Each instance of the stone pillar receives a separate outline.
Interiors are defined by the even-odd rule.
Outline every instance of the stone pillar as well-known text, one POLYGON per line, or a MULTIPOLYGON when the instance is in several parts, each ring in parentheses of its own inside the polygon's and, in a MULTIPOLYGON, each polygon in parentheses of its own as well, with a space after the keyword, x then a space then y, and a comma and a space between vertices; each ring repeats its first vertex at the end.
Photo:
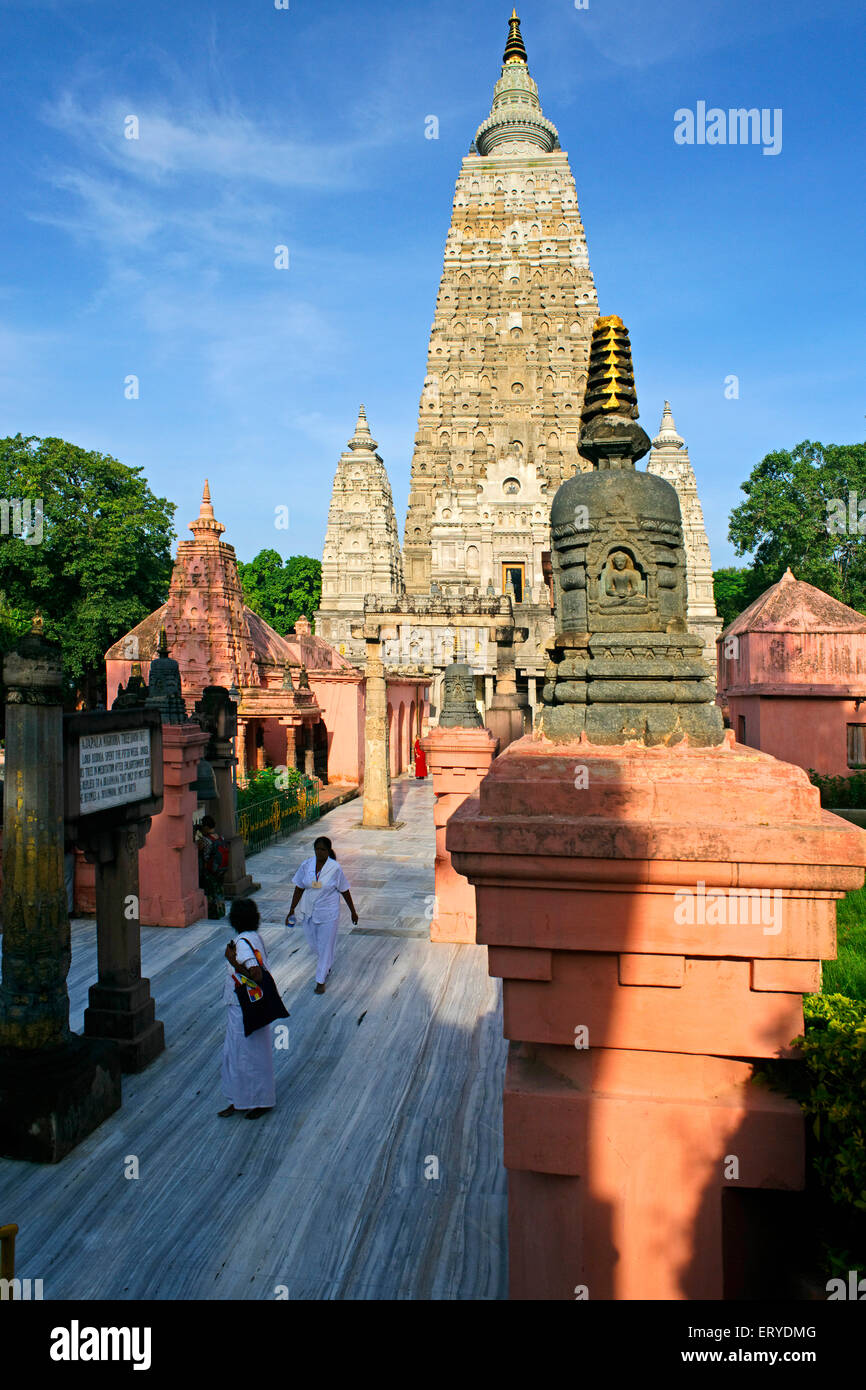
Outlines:
POLYGON ((387 706, 387 689, 380 649, 380 630, 378 625, 365 625, 358 634, 353 627, 353 636, 362 634, 366 645, 364 805, 362 828, 394 828, 391 788, 387 706))
MULTIPOLYGON (((723 1200, 727 1189, 802 1189, 804 1181, 804 1121, 798 1104, 751 1080, 751 1059, 792 1057, 791 1042, 803 1029, 802 993, 819 989, 821 959, 835 956, 835 900, 862 884, 866 849, 862 832, 825 812, 804 771, 734 743, 730 731, 719 746, 608 746, 525 737, 496 759, 478 794, 453 814, 445 837, 456 870, 476 886, 478 940, 489 946, 491 974, 503 977, 504 1031, 513 1042, 505 1080, 504 1151, 509 1174, 510 1296, 522 1299, 720 1299, 735 1271, 724 1247, 723 1200)), ((768 1279, 760 1296, 779 1297, 779 1254, 761 1237, 768 1279)))
POLYGON ((40 620, 4 660, 4 677, 7 687, 5 787, 4 794, 2 979, 0 983, 0 1155, 40 1162, 57 1162, 121 1105, 120 1062, 113 1047, 88 1041, 70 1032, 67 984, 71 950, 63 867, 64 851, 62 673, 59 648, 43 640, 40 620))
POLYGON ((536 708, 538 703, 537 696, 537 678, 533 676, 528 676, 528 701, 531 719, 531 724, 534 725, 536 708))
POLYGON ((226 687, 208 686, 195 706, 196 719, 210 737, 205 756, 212 766, 217 792, 217 800, 213 812, 218 833, 228 846, 229 862, 223 884, 225 896, 231 898, 244 896, 258 888, 246 870, 244 844, 237 830, 237 814, 235 789, 233 741, 237 733, 237 706, 226 687))
MULTIPOLYGON (((139 897, 139 853, 151 822, 144 821, 102 833, 98 843, 88 844, 88 857, 97 863, 96 891, 98 982, 89 989, 89 1006, 84 1013, 85 1036, 111 1040, 117 1045, 124 1073, 140 1073, 165 1047, 163 1023, 155 1019, 155 1003, 150 994, 150 981, 141 976, 140 922, 129 899, 139 897)), ((164 740, 169 726, 162 727, 164 740)))
POLYGON ((495 628, 493 635, 497 645, 497 665, 496 690, 486 710, 485 723, 503 750, 513 741, 522 737, 527 728, 527 711, 525 705, 521 704, 517 691, 517 676, 514 649, 514 641, 525 641, 528 634, 528 629, 516 629, 509 623, 495 628))
POLYGON ((192 818, 197 806, 197 798, 191 787, 196 778, 198 763, 204 755, 210 737, 197 723, 192 722, 185 724, 163 723, 164 810, 153 821, 152 828, 140 857, 141 903, 141 922, 154 926, 186 927, 208 915, 206 898, 199 885, 198 855, 192 832, 192 818))
POLYGON ((229 846, 229 864, 223 886, 226 899, 245 896, 256 888, 251 875, 247 872, 243 839, 237 830, 233 769, 233 760, 230 740, 217 740, 213 748, 214 755, 211 760, 218 793, 218 799, 214 816, 219 834, 229 846))
POLYGON ((493 699, 494 689, 494 677, 491 675, 484 675, 484 699, 485 713, 489 709, 493 699))
POLYGON ((237 722, 236 749, 236 760, 237 774, 239 781, 246 781, 246 730, 247 726, 246 721, 239 718, 237 722))
POLYGON ((304 767, 305 775, 309 777, 315 777, 315 763, 314 732, 312 724, 304 724, 304 767))
POLYGON ((297 765, 297 752, 295 727, 293 722, 280 720, 285 730, 285 764, 288 769, 296 769, 297 765))
POLYGON ((446 846, 446 828, 450 817, 465 800, 476 792, 497 751, 497 741, 487 728, 444 727, 440 725, 429 733, 422 741, 431 774, 435 799, 434 820, 436 829, 435 884, 435 909, 430 928, 430 941, 466 943, 475 943, 475 890, 468 880, 455 870, 446 846))

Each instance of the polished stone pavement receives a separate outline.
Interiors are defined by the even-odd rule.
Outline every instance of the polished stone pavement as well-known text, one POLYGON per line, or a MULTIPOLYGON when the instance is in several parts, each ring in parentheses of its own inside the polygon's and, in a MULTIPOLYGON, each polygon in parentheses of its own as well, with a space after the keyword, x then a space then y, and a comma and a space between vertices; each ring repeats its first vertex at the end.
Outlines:
MULTIPOLYGON (((222 989, 227 922, 200 923, 184 930, 142 929, 142 958, 166 1033, 167 1049, 141 1076, 123 1078, 123 1108, 53 1168, 0 1160, 0 1220, 19 1224, 17 1275, 43 1279, 45 1299, 497 1299, 507 1297, 505 1172, 501 1160, 501 1095, 505 1059, 499 982, 488 978, 485 948, 431 944, 427 938, 433 898, 432 787, 403 779, 393 785, 398 831, 359 830, 361 801, 354 800, 251 860, 273 972, 290 1012, 287 1050, 276 1051, 277 1109, 260 1120, 220 1119, 219 1067, 224 1023, 222 989), (335 963, 325 996, 313 995, 313 960, 301 933, 282 926, 291 892, 288 881, 320 832, 330 836, 348 877, 360 920, 355 930, 344 907, 335 963)), ((95 925, 83 920, 73 924, 73 960, 69 979, 72 1027, 80 1031, 88 986, 95 978, 95 925)))

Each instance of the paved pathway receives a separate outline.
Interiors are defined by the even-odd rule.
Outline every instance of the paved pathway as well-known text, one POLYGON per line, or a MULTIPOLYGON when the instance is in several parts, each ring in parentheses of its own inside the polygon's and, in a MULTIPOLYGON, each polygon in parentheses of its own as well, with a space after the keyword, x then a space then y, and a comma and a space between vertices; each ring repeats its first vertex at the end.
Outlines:
MULTIPOLYGON (((507 1297, 505 1175, 501 1162, 501 1095, 505 1056, 499 983, 489 978, 483 947, 433 945, 427 940, 434 844, 431 785, 401 780, 393 789, 399 831, 361 831, 359 799, 338 807, 323 820, 251 859, 274 973, 290 1011, 288 1050, 276 1053, 277 1110, 258 1122, 218 1119, 224 945, 230 934, 226 923, 201 923, 185 930, 143 929, 143 965, 166 1028, 167 1050, 143 1075, 124 1078, 124 1107, 58 1165, 48 1168, 0 1159, 0 1221, 17 1221, 19 1277, 43 1278, 45 1298, 398 1299, 496 1299, 507 1297), (303 936, 282 926, 291 890, 287 882, 319 832, 328 834, 347 873, 361 921, 355 930, 344 908, 335 964, 325 996, 313 995, 314 966, 303 936), (137 1157, 140 1177, 126 1178, 130 1156, 137 1157)), ((72 1027, 81 1030, 87 987, 95 978, 95 925, 81 920, 73 926, 72 1027)))

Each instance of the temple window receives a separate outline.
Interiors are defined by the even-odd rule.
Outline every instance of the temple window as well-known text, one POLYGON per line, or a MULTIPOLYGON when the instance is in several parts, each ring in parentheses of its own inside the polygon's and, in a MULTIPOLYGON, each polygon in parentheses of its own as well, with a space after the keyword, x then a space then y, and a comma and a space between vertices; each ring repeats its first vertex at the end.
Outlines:
POLYGON ((847 724, 847 761, 849 767, 866 767, 866 724, 847 724))

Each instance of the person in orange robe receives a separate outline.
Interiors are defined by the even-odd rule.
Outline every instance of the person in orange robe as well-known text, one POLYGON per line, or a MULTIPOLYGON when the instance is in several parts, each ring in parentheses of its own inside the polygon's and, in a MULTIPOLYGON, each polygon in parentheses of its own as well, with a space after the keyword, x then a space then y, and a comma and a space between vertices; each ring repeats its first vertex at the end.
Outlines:
POLYGON ((414 745, 415 763, 415 778, 421 780, 426 779, 427 775, 427 769, 426 756, 421 745, 420 739, 416 737, 414 745))

